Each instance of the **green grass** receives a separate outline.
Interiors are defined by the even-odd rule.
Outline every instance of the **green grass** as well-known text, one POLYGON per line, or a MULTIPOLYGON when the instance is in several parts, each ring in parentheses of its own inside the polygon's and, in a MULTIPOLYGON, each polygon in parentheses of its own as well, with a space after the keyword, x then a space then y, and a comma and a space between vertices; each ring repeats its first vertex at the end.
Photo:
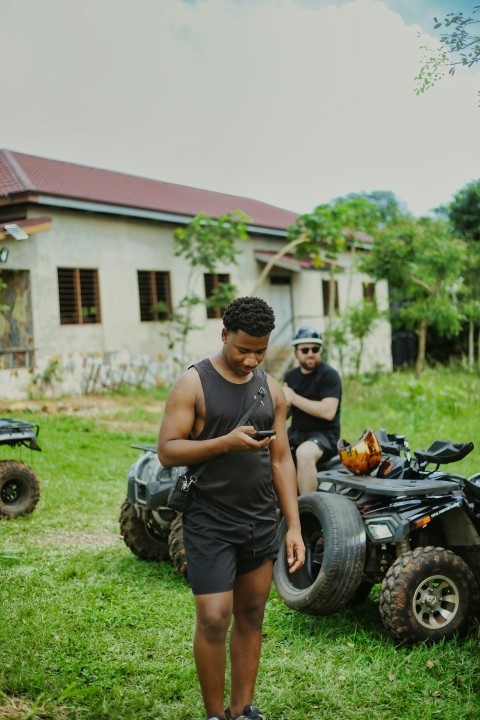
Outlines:
MULTIPOLYGON (((191 651, 194 613, 190 589, 168 563, 145 563, 136 558, 119 538, 118 516, 126 491, 126 473, 138 452, 129 447, 133 442, 155 443, 165 392, 131 393, 112 397, 113 408, 99 410, 101 398, 91 398, 92 406, 84 412, 11 413, 40 423, 42 453, 23 453, 23 460, 32 465, 41 479, 41 500, 32 515, 0 523, 0 718, 100 720, 199 720, 204 717, 191 651)), ((467 637, 429 647, 397 648, 381 624, 374 593, 362 607, 320 619, 302 615, 283 606, 273 586, 265 616, 263 652, 255 700, 271 720, 299 720, 307 717, 332 720, 416 720, 420 717, 468 720, 480 719, 479 641, 475 627, 467 637)), ((479 377, 447 370, 427 372, 420 382, 405 374, 345 382, 341 434, 352 442, 368 426, 406 434, 412 446, 425 448, 436 438, 479 442, 480 420, 476 405, 480 392, 479 377)), ((478 448, 454 468, 467 475, 480 470, 478 448)))

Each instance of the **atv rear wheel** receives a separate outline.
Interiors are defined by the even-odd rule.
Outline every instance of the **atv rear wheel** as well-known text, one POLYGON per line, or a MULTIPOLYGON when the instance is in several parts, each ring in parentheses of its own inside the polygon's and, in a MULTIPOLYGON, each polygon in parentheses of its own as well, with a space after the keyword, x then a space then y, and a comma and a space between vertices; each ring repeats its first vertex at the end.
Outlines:
POLYGON ((473 617, 479 597, 479 590, 473 575, 467 564, 451 551, 438 547, 429 546, 418 548, 399 557, 389 569, 382 583, 380 598, 380 615, 385 626, 394 638, 404 644, 411 645, 424 641, 434 641, 451 638, 455 632, 465 630, 473 617))
POLYGON ((169 541, 170 557, 175 568, 184 578, 188 580, 187 567, 187 562, 183 536, 183 528, 182 515, 178 514, 172 522, 169 537, 169 541))
POLYGON ((138 516, 135 506, 127 498, 122 506, 119 520, 120 524, 120 532, 128 548, 139 558, 146 561, 161 561, 169 559, 169 555, 168 538, 166 534, 156 528, 153 521, 145 520, 142 515, 138 516))
POLYGON ((32 513, 38 502, 40 495, 40 484, 38 478, 31 468, 23 463, 13 460, 0 461, 0 517, 12 518, 32 513))
POLYGON ((363 523, 358 509, 349 498, 331 493, 314 492, 299 496, 298 502, 302 534, 306 549, 306 558, 305 565, 294 573, 290 574, 286 556, 285 539, 287 528, 283 517, 280 523, 279 530, 280 550, 274 569, 274 578, 278 593, 287 606, 301 612, 314 615, 326 615, 334 613, 343 608, 353 596, 361 581, 366 551, 366 538, 363 523))

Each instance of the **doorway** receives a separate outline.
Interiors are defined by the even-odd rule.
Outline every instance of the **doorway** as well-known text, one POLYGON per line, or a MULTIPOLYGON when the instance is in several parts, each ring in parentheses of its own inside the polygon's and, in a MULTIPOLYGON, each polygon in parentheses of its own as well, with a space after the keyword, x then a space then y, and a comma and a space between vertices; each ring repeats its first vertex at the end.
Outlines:
POLYGON ((2 271, 1 278, 6 287, 0 288, 0 304, 8 307, 0 314, 0 369, 21 368, 29 368, 34 366, 34 345, 30 277, 29 270, 16 270, 14 271, 2 271))

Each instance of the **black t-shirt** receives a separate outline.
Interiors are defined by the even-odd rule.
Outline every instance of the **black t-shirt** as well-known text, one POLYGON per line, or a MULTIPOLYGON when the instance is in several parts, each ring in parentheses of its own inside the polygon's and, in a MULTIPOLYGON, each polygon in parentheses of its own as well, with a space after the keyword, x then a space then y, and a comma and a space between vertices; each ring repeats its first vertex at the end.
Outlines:
POLYGON ((285 381, 294 392, 310 400, 321 400, 329 397, 338 398, 339 402, 336 414, 332 421, 312 416, 295 407, 292 408, 292 429, 301 432, 322 432, 335 435, 338 439, 340 432, 340 412, 342 389, 340 375, 334 368, 322 361, 312 373, 302 373, 300 367, 288 370, 285 376, 285 381))

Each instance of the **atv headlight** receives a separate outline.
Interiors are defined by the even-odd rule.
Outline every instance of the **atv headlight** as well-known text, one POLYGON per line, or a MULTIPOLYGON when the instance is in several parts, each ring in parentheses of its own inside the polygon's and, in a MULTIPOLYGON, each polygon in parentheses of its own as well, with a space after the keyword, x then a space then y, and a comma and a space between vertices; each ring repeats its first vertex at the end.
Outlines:
POLYGON ((365 523, 366 531, 372 541, 377 542, 394 541, 396 530, 398 523, 394 517, 388 516, 380 518, 367 520, 365 523))

